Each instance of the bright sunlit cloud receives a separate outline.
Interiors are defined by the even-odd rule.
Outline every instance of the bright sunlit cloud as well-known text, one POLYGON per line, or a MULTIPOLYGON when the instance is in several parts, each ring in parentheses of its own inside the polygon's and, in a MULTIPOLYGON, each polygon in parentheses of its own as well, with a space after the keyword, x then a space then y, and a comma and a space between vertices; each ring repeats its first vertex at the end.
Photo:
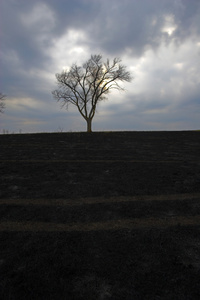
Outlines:
POLYGON ((63 69, 71 67, 72 64, 78 60, 79 62, 84 59, 85 56, 86 60, 88 55, 87 36, 83 31, 79 30, 74 30, 70 29, 63 33, 63 35, 58 38, 54 38, 52 41, 52 45, 48 50, 47 54, 50 58, 53 64, 54 69, 56 66, 58 72, 63 69))
POLYGON ((165 15, 164 25, 162 29, 162 32, 167 33, 170 37, 176 29, 177 27, 174 20, 174 16, 172 15, 167 15, 166 17, 165 15))

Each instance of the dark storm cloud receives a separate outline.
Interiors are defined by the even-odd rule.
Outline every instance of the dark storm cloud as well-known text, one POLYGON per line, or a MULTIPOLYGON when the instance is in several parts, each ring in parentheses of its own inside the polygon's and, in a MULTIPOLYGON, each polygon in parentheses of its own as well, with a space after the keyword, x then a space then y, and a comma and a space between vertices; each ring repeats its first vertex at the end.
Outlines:
POLYGON ((89 25, 93 24, 94 20, 98 17, 101 6, 102 5, 100 1, 94 1, 90 0, 90 1, 81 0, 67 1, 63 0, 59 1, 49 0, 51 1, 46 2, 53 10, 55 13, 57 22, 55 23, 57 24, 56 31, 57 34, 62 34, 66 29, 67 28, 83 28, 83 29, 89 25))
POLYGON ((99 14, 90 30, 90 37, 97 40, 102 49, 106 50, 111 53, 117 53, 121 54, 127 47, 131 50, 133 55, 141 56, 141 55, 146 49, 151 48, 156 49, 164 39, 167 44, 174 38, 178 44, 192 35, 198 36, 200 32, 200 4, 198 0, 186 1, 171 0, 165 1, 159 1, 155 0, 149 1, 133 1, 129 0, 121 1, 110 0, 108 5, 107 1, 102 1, 102 5, 99 14), (161 29, 166 26, 176 26, 171 36, 161 29))
POLYGON ((15 71, 12 67, 17 68, 22 68, 27 70, 33 67, 42 66, 45 68, 45 64, 49 63, 48 49, 52 44, 54 38, 59 38, 67 30, 71 28, 84 28, 85 24, 91 21, 90 14, 95 18, 95 9, 93 12, 91 3, 85 3, 85 1, 48 1, 2 0, 1 9, 1 17, 0 21, 1 27, 1 61, 5 77, 7 72, 10 73, 11 67, 13 74, 15 71))
POLYGON ((59 1, 27 1, 21 0, 17 1, 7 0, 2 1, 2 29, 4 42, 1 46, 4 52, 7 48, 14 49, 19 58, 24 68, 44 64, 49 61, 45 51, 51 46, 53 39, 62 36, 67 29, 80 29, 86 31, 92 45, 102 51, 112 55, 122 55, 125 50, 129 51, 129 54, 136 56, 141 56, 144 51, 149 48, 155 49, 159 47, 160 43, 164 40, 169 43, 174 38, 178 44, 191 35, 199 35, 200 25, 199 11, 200 7, 198 0, 184 1, 173 0, 161 1, 154 0, 148 1, 125 0, 123 1, 110 0, 109 2, 104 0, 100 1, 91 0, 87 1, 82 0, 68 1, 61 0, 59 1), (176 28, 170 36, 165 32, 161 30, 165 25, 166 22, 173 22, 176 28), (39 10, 41 10, 41 17, 35 15, 40 13, 39 10), (171 21, 168 19, 171 15, 171 21))
POLYGON ((96 1, 92 0, 88 1, 81 0, 69 1, 27 1, 21 0, 18 1, 4 0, 2 6, 3 13, 1 17, 3 23, 2 28, 7 32, 4 36, 4 43, 6 43, 6 47, 13 47, 18 54, 23 60, 28 68, 31 64, 39 64, 45 59, 45 55, 40 50, 36 38, 43 33, 43 41, 41 41, 40 47, 48 47, 53 37, 60 37, 69 28, 86 30, 92 42, 98 45, 101 50, 110 53, 122 54, 125 49, 129 48, 133 55, 140 56, 143 51, 148 47, 157 48, 164 38, 167 41, 175 38, 179 43, 192 34, 199 34, 200 29, 199 6, 199 1, 195 0, 175 1, 177 0, 159 1, 155 0, 149 1, 141 1, 131 0, 117 1, 113 0, 107 1, 96 1), (170 37, 166 33, 161 31, 167 18, 166 17, 171 15, 174 19, 174 23, 177 24, 177 28, 170 37), (23 17, 32 18, 30 13, 36 6, 44 11, 44 15, 39 18, 29 26, 23 21, 23 17), (52 11, 52 16, 49 15, 52 11))
POLYGON ((35 42, 35 36, 37 35, 37 31, 35 27, 31 28, 27 28, 27 27, 22 21, 21 16, 26 13, 26 11, 30 9, 30 4, 26 1, 7 1, 7 4, 4 0, 2 5, 1 20, 1 26, 2 30, 1 35, 2 35, 3 43, 1 43, 1 51, 6 52, 6 50, 9 51, 7 54, 11 56, 11 63, 14 54, 17 56, 21 63, 24 68, 28 68, 32 66, 30 65, 36 64, 41 62, 43 58, 37 44, 35 42))

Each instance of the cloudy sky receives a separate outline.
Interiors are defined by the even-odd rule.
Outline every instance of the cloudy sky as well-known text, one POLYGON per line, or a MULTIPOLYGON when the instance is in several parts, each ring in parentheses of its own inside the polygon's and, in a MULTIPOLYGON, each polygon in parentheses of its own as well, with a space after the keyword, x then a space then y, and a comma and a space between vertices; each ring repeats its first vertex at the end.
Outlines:
POLYGON ((0 0, 0 92, 7 95, 5 113, 0 115, 0 134, 6 131, 13 132, 34 132, 85 131, 87 124, 74 107, 69 107, 68 111, 60 108, 59 104, 53 98, 51 93, 56 87, 55 73, 61 72, 64 68, 69 67, 75 62, 80 65, 93 54, 102 54, 104 58, 120 57, 134 77, 133 82, 124 84, 125 92, 113 92, 108 95, 108 100, 100 103, 93 121, 93 130, 185 130, 200 129, 200 0, 50 0, 0 0))

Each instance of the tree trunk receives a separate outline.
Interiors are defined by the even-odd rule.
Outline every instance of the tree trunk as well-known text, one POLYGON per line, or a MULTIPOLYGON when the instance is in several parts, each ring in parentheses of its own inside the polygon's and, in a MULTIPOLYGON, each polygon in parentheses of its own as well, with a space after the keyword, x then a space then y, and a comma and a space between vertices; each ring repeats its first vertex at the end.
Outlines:
POLYGON ((92 132, 92 119, 89 118, 85 121, 87 121, 87 132, 92 132))

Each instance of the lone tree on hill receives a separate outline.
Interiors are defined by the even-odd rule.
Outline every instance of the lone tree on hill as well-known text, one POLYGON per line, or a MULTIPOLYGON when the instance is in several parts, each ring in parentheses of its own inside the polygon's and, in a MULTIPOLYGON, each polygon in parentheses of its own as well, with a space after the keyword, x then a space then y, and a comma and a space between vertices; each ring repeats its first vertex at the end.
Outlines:
POLYGON ((4 111, 5 105, 4 101, 6 96, 1 93, 0 94, 0 113, 3 113, 4 111))
POLYGON ((106 96, 112 89, 123 90, 118 83, 123 81, 130 82, 132 78, 129 72, 127 71, 125 66, 120 63, 122 61, 118 58, 114 58, 111 63, 108 58, 106 62, 102 62, 102 55, 91 55, 91 58, 85 62, 82 66, 78 66, 77 64, 73 64, 70 69, 62 72, 55 75, 57 80, 58 89, 53 91, 52 93, 55 99, 62 102, 62 107, 68 108, 68 105, 71 104, 75 105, 82 116, 86 120, 87 124, 87 132, 92 132, 92 121, 96 111, 96 107, 98 103, 106 98, 106 96))

